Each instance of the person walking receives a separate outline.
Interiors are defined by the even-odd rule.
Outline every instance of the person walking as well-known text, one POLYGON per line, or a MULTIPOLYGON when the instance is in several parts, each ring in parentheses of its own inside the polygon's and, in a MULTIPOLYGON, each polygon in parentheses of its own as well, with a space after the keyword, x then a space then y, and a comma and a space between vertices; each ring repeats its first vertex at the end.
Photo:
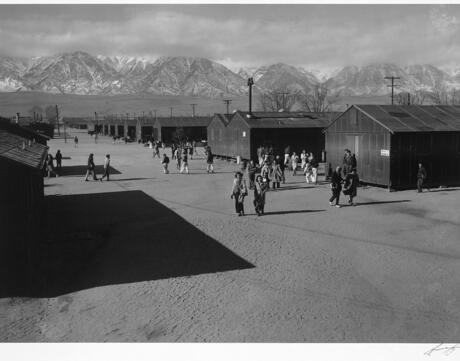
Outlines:
POLYGON ((272 167, 273 169, 272 173, 273 175, 273 189, 280 188, 280 185, 283 178, 282 175, 282 171, 280 166, 279 157, 278 159, 274 159, 272 167))
POLYGON ((288 168, 289 170, 290 156, 290 146, 287 146, 284 151, 284 160, 285 168, 288 168))
POLYGON ((180 149, 178 145, 175 149, 174 154, 175 160, 176 158, 176 163, 177 163, 176 165, 178 170, 180 170, 181 166, 181 162, 180 149))
POLYGON ((104 164, 103 166, 104 172, 100 180, 101 181, 105 178, 107 178, 107 181, 109 181, 110 169, 110 154, 107 154, 104 160, 104 164))
POLYGON ((254 202, 253 202, 255 209, 257 215, 260 216, 264 214, 264 210, 266 197, 266 193, 268 188, 268 183, 264 182, 261 175, 258 175, 255 180, 254 187, 254 202))
POLYGON ((296 171, 298 164, 298 157, 294 151, 293 154, 291 158, 292 167, 293 173, 292 175, 294 176, 296 175, 296 171))
POLYGON ((344 195, 348 195, 349 199, 348 203, 354 207, 355 203, 353 203, 353 199, 357 196, 357 188, 359 184, 359 178, 355 168, 352 168, 351 172, 347 174, 347 175, 344 182, 344 189, 343 191, 344 195))
POLYGON ((310 155, 308 158, 308 163, 310 164, 311 168, 311 174, 312 172, 311 179, 312 183, 317 184, 317 180, 318 168, 319 164, 317 160, 314 156, 313 153, 310 153, 310 155))
POLYGON ((160 158, 159 146, 158 142, 155 142, 154 146, 153 147, 153 157, 154 159, 157 155, 157 157, 160 158))
POLYGON ((207 168, 207 173, 214 173, 213 160, 214 156, 212 152, 210 147, 207 147, 205 152, 206 156, 207 168))
POLYGON ((306 150, 303 150, 300 157, 301 161, 301 169, 305 169, 305 168, 307 161, 308 156, 306 150))
POLYGON ((51 176, 51 174, 54 174, 55 177, 59 177, 59 176, 54 170, 53 158, 51 154, 49 154, 47 155, 46 164, 46 168, 48 180, 51 176))
POLYGON ((268 162, 264 162, 261 169, 261 174, 260 174, 264 182, 266 182, 268 185, 270 181, 270 168, 268 162))
POLYGON ((256 177, 257 167, 252 159, 250 161, 247 168, 247 169, 249 181, 249 188, 250 190, 254 189, 254 185, 256 177))
MULTIPOLYGON (((418 165, 417 180, 417 192, 420 193, 423 191, 423 188, 425 184, 425 182, 427 178, 427 173, 425 168, 422 163, 419 163, 418 165)), ((428 191, 430 190, 429 187, 425 186, 428 191)))
POLYGON ((77 148, 78 148, 78 143, 79 141, 77 136, 75 136, 74 139, 74 147, 77 148))
POLYGON ((93 180, 97 181, 98 179, 96 175, 94 160, 94 155, 92 152, 89 156, 87 164, 87 170, 85 178, 85 181, 88 181, 88 178, 91 173, 93 180))
POLYGON ((180 173, 182 174, 185 170, 186 174, 189 174, 188 161, 188 159, 187 148, 184 148, 182 153, 181 160, 180 173))
POLYGON ((166 154, 163 154, 163 158, 162 163, 164 174, 169 174, 168 166, 169 164, 169 159, 166 154))
POLYGON ((313 171, 312 166, 310 162, 307 162, 305 165, 304 170, 305 177, 306 179, 306 184, 313 183, 313 171))
POLYGON ((59 169, 59 171, 62 167, 62 155, 60 151, 61 150, 57 150, 55 157, 56 161, 56 169, 59 169))
POLYGON ((276 155, 275 159, 278 163, 281 173, 281 180, 284 185, 285 183, 285 162, 281 159, 280 155, 276 155))
POLYGON ((343 180, 340 173, 341 173, 341 168, 339 165, 333 173, 331 179, 331 185, 332 195, 329 200, 329 205, 334 206, 333 202, 335 199, 335 207, 339 208, 341 207, 339 204, 340 199, 340 195, 342 188, 342 184, 343 180))
POLYGON ((230 199, 234 199, 235 205, 235 210, 238 216, 244 216, 244 198, 247 194, 247 189, 246 184, 243 178, 243 174, 240 172, 236 172, 233 184, 230 199))
POLYGON ((351 152, 349 149, 345 149, 345 154, 344 154, 342 167, 344 178, 350 172, 352 167, 351 168, 352 159, 351 152))

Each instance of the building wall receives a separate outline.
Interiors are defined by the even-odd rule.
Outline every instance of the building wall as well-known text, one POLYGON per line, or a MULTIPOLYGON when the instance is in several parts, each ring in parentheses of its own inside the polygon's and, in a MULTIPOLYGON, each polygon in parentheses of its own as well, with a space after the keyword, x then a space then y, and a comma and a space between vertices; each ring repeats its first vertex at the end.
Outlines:
POLYGON ((226 144, 228 156, 232 158, 239 156, 243 159, 247 159, 247 160, 251 158, 251 131, 248 126, 244 121, 238 113, 232 119, 230 123, 227 125, 225 133, 226 133, 224 140, 226 144))
POLYGON ((3 286, 13 287, 20 286, 32 279, 37 267, 39 247, 42 236, 42 217, 44 210, 44 188, 41 170, 36 170, 16 163, 0 160, 0 279, 3 286), (5 274, 9 276, 4 279, 5 274))
POLYGON ((220 156, 227 157, 229 153, 228 150, 226 138, 227 134, 226 131, 225 126, 219 119, 215 117, 210 123, 207 128, 207 138, 208 144, 211 148, 212 154, 220 156))
POLYGON ((390 156, 392 152, 391 145, 391 133, 386 129, 355 108, 350 108, 337 119, 325 132, 326 152, 326 161, 334 168, 343 164, 344 149, 350 149, 352 153, 356 154, 358 175, 362 181, 367 183, 385 186, 390 186, 390 156))

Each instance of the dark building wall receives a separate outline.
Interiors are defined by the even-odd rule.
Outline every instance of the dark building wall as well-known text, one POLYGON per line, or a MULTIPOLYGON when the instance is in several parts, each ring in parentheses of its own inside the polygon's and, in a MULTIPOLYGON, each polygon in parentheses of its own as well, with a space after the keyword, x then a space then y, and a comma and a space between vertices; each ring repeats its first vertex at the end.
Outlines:
POLYGON ((391 178, 392 186, 396 188, 414 188, 416 184, 418 168, 418 163, 421 162, 427 170, 428 178, 426 182, 432 186, 447 185, 456 185, 460 184, 460 132, 419 132, 415 133, 397 133, 392 136, 391 145, 392 150, 391 157, 391 178))
POLYGON ((15 283, 26 282, 32 278, 35 270, 40 241, 42 236, 41 230, 42 222, 44 194, 43 177, 41 171, 0 159, 0 261, 0 275, 8 275, 7 279, 1 276, 0 282, 9 287, 15 287, 15 283))
POLYGON ((390 156, 387 156, 386 149, 391 156, 391 133, 379 124, 354 108, 351 108, 344 113, 326 130, 326 161, 331 164, 332 168, 338 166, 342 166, 344 153, 344 149, 350 149, 352 153, 356 154, 358 175, 363 182, 385 186, 390 186, 390 156))
MULTIPOLYGON (((188 140, 193 141, 201 141, 207 139, 207 127, 195 126, 193 127, 179 127, 183 129, 184 133, 188 140)), ((173 140, 173 133, 180 128, 176 127, 161 127, 161 141, 167 143, 171 143, 173 140)))

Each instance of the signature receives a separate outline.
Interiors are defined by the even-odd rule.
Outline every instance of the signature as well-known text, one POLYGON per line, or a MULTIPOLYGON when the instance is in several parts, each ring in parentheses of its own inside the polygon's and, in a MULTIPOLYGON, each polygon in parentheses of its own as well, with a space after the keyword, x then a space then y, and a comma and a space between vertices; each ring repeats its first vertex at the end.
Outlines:
POLYGON ((454 349, 460 348, 460 344, 455 344, 451 346, 447 346, 446 344, 442 343, 440 343, 433 348, 424 353, 425 355, 430 356, 431 356, 433 352, 440 352, 447 356, 451 354, 456 350, 454 349))

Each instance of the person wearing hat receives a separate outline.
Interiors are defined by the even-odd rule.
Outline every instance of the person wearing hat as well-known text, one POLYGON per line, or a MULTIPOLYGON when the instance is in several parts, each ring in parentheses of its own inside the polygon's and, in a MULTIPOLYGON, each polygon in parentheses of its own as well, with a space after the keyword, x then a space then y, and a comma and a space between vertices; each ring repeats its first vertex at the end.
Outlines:
POLYGON ((106 176, 107 180, 108 181, 109 181, 109 177, 110 161, 110 154, 107 154, 104 161, 104 171, 103 175, 100 179, 101 182, 106 176))

